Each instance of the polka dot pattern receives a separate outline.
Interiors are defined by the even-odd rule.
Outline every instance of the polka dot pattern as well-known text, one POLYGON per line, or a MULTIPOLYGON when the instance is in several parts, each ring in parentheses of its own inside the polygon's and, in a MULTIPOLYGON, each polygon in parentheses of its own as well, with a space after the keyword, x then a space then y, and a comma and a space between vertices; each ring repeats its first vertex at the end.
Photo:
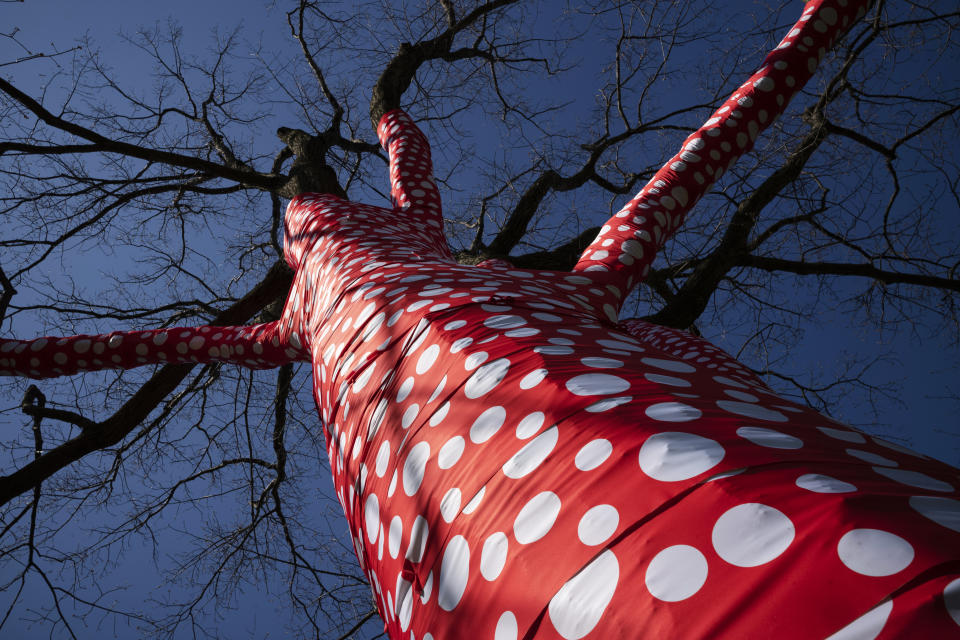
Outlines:
POLYGON ((616 532, 619 522, 619 514, 613 505, 603 504, 591 508, 582 517, 578 525, 578 537, 583 544, 594 546, 604 543, 616 532))
POLYGON ((674 545, 659 552, 654 556, 647 568, 644 578, 645 584, 652 597, 665 602, 676 602, 688 599, 701 589, 706 581, 708 573, 708 564, 704 555, 697 549, 688 545, 674 545))
POLYGON ((792 543, 796 534, 795 526, 788 516, 775 508, 760 503, 745 503, 729 509, 715 522, 711 536, 713 546, 718 555, 727 562, 738 567, 756 567, 772 561, 782 554, 792 543))
POLYGON ((893 609, 893 601, 887 601, 863 615, 827 638, 827 640, 872 640, 878 636, 883 629, 893 609))
POLYGON ((548 616, 556 632, 566 640, 578 640, 592 632, 599 622, 619 583, 620 571, 618 559, 613 552, 606 550, 587 565, 564 585, 549 602, 548 616))
POLYGON ((915 554, 913 547, 901 537, 885 531, 867 528, 860 528, 848 532, 841 537, 837 546, 837 553, 842 563, 849 569, 859 574, 872 577, 893 575, 902 571, 913 561, 915 554))
POLYGON ((644 442, 639 452, 639 465, 644 473, 654 479, 664 482, 677 482, 695 477, 715 467, 725 456, 725 449, 716 441, 699 435, 683 432, 662 432, 652 436, 644 442))
MULTIPOLYGON (((586 249, 574 270, 585 274, 596 270, 616 274, 625 282, 642 280, 662 245, 683 223, 685 216, 728 167, 752 148, 759 134, 773 123, 773 116, 782 112, 791 99, 815 72, 823 52, 831 47, 833 39, 856 14, 852 7, 830 7, 820 2, 804 10, 822 13, 826 8, 845 18, 828 26, 827 20, 811 19, 806 12, 754 74, 735 91, 696 131, 689 135, 675 155, 656 173, 636 196, 615 215, 586 249)), ((863 6, 854 1, 845 4, 863 6)))
POLYGON ((533 632, 570 639, 620 637, 643 624, 667 637, 714 637, 721 626, 726 637, 866 637, 907 628, 921 637, 946 637, 960 625, 960 577, 920 584, 926 571, 960 561, 960 476, 951 468, 850 429, 776 396, 753 372, 713 345, 687 333, 633 319, 617 322, 620 305, 692 206, 799 91, 834 39, 866 6, 863 0, 814 0, 804 4, 802 17, 758 70, 698 128, 634 199, 610 219, 572 273, 517 269, 500 259, 472 266, 455 264, 444 236, 441 206, 427 138, 401 110, 386 113, 376 131, 390 158, 390 206, 376 207, 324 194, 302 194, 290 202, 285 219, 285 255, 296 276, 280 321, 247 327, 174 328, 0 342, 0 373, 44 377, 149 364, 222 362, 257 368, 308 362, 336 490, 388 636, 396 640, 472 637, 518 640, 533 632), (760 613, 746 616, 738 608, 746 601, 760 613))

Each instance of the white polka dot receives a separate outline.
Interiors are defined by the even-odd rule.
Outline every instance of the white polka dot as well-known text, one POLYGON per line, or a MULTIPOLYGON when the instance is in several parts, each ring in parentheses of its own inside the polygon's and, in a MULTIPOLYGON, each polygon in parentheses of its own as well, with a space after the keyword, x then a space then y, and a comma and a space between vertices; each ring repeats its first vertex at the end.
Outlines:
POLYGON ((852 431, 837 429, 829 427, 817 427, 817 429, 826 435, 832 438, 854 443, 865 443, 865 438, 859 433, 852 431))
POLYGON ((441 379, 429 398, 427 402, 432 402, 438 398, 440 394, 443 390, 447 382, 447 377, 445 374, 441 379))
POLYGON ((688 545, 675 545, 662 550, 651 560, 645 575, 645 583, 650 593, 659 600, 667 602, 676 602, 684 600, 695 594, 705 583, 709 571, 705 556, 697 549, 688 545))
POLYGON ((575 458, 575 466, 582 471, 588 471, 594 469, 602 464, 609 457, 612 452, 612 444, 607 439, 595 439, 585 445, 580 449, 575 458))
POLYGON ((545 377, 547 373, 547 370, 543 368, 532 371, 523 377, 519 384, 520 388, 526 390, 537 386, 545 377))
POLYGON ((390 452, 390 445, 389 441, 383 441, 379 449, 376 460, 375 472, 378 477, 383 477, 386 471, 389 462, 390 452))
POLYGON ((875 472, 899 483, 910 486, 940 492, 952 492, 955 488, 950 484, 923 473, 908 470, 877 466, 872 468, 875 472))
POLYGON ((617 587, 619 579, 619 564, 613 551, 605 550, 572 578, 556 593, 549 603, 548 612, 551 622, 558 633, 566 640, 578 640, 590 633, 599 622, 617 587))
POLYGON ((578 525, 578 536, 581 542, 589 546, 595 546, 601 544, 611 537, 615 532, 619 523, 619 513, 612 505, 602 504, 591 508, 583 515, 578 525))
POLYGON ((943 594, 945 605, 950 616, 957 625, 960 626, 960 577, 949 583, 944 589, 943 594))
POLYGON ((407 399, 407 397, 413 389, 413 376, 412 376, 403 381, 403 383, 397 391, 397 402, 402 402, 407 399))
POLYGON ((442 469, 450 469, 460 459, 465 447, 465 439, 461 436, 454 436, 442 446, 438 454, 437 460, 438 466, 442 469))
MULTIPOLYGON (((371 378, 375 370, 375 367, 371 366, 365 369, 356 379, 352 387, 352 393, 359 393, 364 388, 371 378)), ((218 349, 215 347, 211 347, 211 355, 215 355, 212 353, 218 349)))
POLYGON ((712 531, 712 541, 714 548, 723 560, 738 567, 755 567, 774 560, 789 547, 795 536, 795 529, 791 520, 780 511, 770 506, 758 503, 745 503, 729 509, 716 522, 712 531))
POLYGON ((535 412, 528 415, 520 421, 516 429, 516 436, 520 439, 526 439, 536 434, 543 425, 545 417, 544 413, 540 412, 535 412))
POLYGON ((383 399, 378 404, 372 413, 368 424, 367 441, 371 441, 378 431, 384 419, 389 402, 387 399, 383 399))
POLYGON ((628 403, 632 401, 632 396, 617 396, 619 397, 608 398, 598 401, 585 408, 585 411, 593 413, 603 412, 628 403))
POLYGON ((601 357, 585 357, 581 359, 581 363, 592 368, 618 368, 624 366, 624 362, 620 360, 601 357))
POLYGON ((505 565, 509 545, 507 536, 502 532, 497 532, 492 534, 485 540, 482 548, 480 565, 481 575, 488 581, 494 581, 500 574, 505 565))
POLYGON ((492 316, 484 320, 483 324, 489 328, 494 329, 509 329, 519 327, 524 325, 528 322, 520 316, 512 315, 500 315, 496 316, 492 316))
POLYGON ((450 348, 450 353, 454 354, 458 353, 473 343, 473 338, 469 337, 465 337, 457 340, 453 342, 450 348))
POLYGON ((505 331, 503 335, 509 337, 514 338, 523 337, 527 337, 539 334, 541 330, 531 327, 525 327, 523 328, 513 329, 505 331))
POLYGON ((769 77, 762 77, 754 82, 754 86, 760 90, 766 92, 772 91, 775 85, 773 80, 769 77))
POLYGON ((450 402, 446 402, 438 408, 431 417, 428 424, 432 427, 434 427, 441 423, 446 416, 449 411, 450 407, 450 402))
POLYGON ((380 527, 379 501, 376 494, 370 494, 367 498, 364 509, 364 522, 369 543, 372 544, 376 541, 380 527))
POLYGON ((827 638, 825 640, 872 640, 880 634, 893 608, 893 602, 888 600, 852 622, 827 638))
POLYGON ((416 370, 417 374, 421 375, 427 372, 433 365, 436 361, 440 351, 440 347, 435 344, 427 348, 420 356, 416 365, 416 370))
POLYGON ((404 429, 408 429, 415 420, 419 412, 419 405, 415 403, 409 406, 404 412, 401 419, 401 427, 404 429))
POLYGON ((872 437, 873 442, 879 445, 901 453, 918 457, 925 458, 926 456, 906 447, 875 437, 872 437))
POLYGON ((521 478, 534 470, 543 462, 553 449, 558 440, 558 427, 554 425, 531 441, 521 449, 503 465, 502 470, 507 477, 514 479, 521 478))
POLYGON ((473 399, 481 397, 497 386, 506 376, 510 366, 510 361, 506 359, 502 358, 482 366, 475 371, 473 375, 469 378, 464 387, 464 393, 467 398, 473 399))
POLYGON ((409 626, 412 614, 413 596, 412 584, 403 579, 398 572, 396 589, 397 597, 396 606, 397 610, 397 616, 403 631, 407 630, 409 626))
POLYGON ((391 557, 396 558, 399 552, 402 535, 402 521, 400 516, 394 516, 391 520, 389 528, 388 539, 388 550, 391 557))
POLYGON ((438 583, 438 604, 444 611, 452 611, 458 604, 468 583, 470 551, 468 543, 463 536, 459 535, 452 538, 445 549, 441 565, 438 583))
POLYGON ((441 501, 440 508, 441 515, 446 522, 451 523, 460 511, 461 497, 462 495, 460 489, 455 487, 448 490, 441 501))
POLYGON ((645 474, 659 481, 671 482, 690 479, 712 468, 722 460, 725 454, 723 447, 714 440, 693 434, 681 432, 662 432, 649 437, 642 446, 639 453, 639 464, 645 474))
POLYGON ((842 481, 832 477, 820 474, 806 474, 799 477, 796 481, 796 486, 812 492, 825 494, 838 493, 845 493, 852 492, 857 490, 856 486, 850 483, 842 481))
POLYGON ((797 449, 802 448, 803 444, 802 440, 793 436, 774 430, 758 427, 739 427, 735 433, 741 437, 759 446, 780 449, 797 449))
POLYGON ((537 319, 546 322, 560 322, 564 319, 562 317, 553 314, 540 312, 536 312, 531 315, 537 319))
POLYGON ((760 399, 755 395, 743 392, 736 390, 724 390, 725 394, 735 399, 751 403, 757 402, 760 399))
POLYGON ((716 405, 727 412, 748 417, 754 419, 778 422, 783 422, 787 421, 787 417, 783 413, 754 404, 734 401, 721 400, 716 402, 716 405))
POLYGON ((608 374, 591 373, 580 375, 570 379, 566 383, 566 388, 572 393, 579 396, 586 396, 612 394, 620 393, 630 388, 630 383, 626 380, 622 378, 608 374))
MULTIPOLYGON (((387 497, 391 497, 395 491, 398 483, 398 470, 394 469, 393 475, 392 475, 390 484, 389 484, 387 497)), ((351 492, 353 489, 351 486, 351 492)))
POLYGON ((411 528, 409 543, 405 558, 414 563, 420 562, 424 552, 429 529, 427 521, 424 517, 418 515, 415 520, 411 528))
POLYGON ((856 573, 873 577, 888 576, 903 571, 914 559, 914 548, 901 537, 885 531, 867 528, 853 529, 842 536, 837 546, 838 555, 843 564, 856 573))
POLYGON ((503 424, 506 417, 505 409, 501 406, 495 406, 487 409, 479 415, 472 425, 469 432, 469 436, 472 442, 479 444, 487 441, 500 429, 503 424))
POLYGON ((515 537, 520 544, 528 544, 540 539, 547 534, 552 527, 559 513, 561 506, 561 502, 558 496, 550 491, 544 491, 528 501, 520 511, 514 522, 513 529, 515 537))
POLYGON ((624 336, 624 340, 617 340, 597 339, 596 343, 604 347, 616 350, 638 352, 642 352, 646 349, 636 345, 634 341, 626 342, 631 338, 624 336))
POLYGON ((549 345, 545 346, 537 346, 532 350, 536 353, 546 355, 569 355, 574 353, 574 349, 568 346, 554 345, 549 345))
POLYGON ((479 366, 488 359, 488 353, 481 351, 468 355, 464 362, 464 366, 466 370, 470 371, 477 368, 479 366))
POLYGON ((960 532, 960 501, 951 498, 932 496, 914 496, 909 499, 909 503, 912 508, 925 517, 944 527, 960 532))
POLYGON ((665 402, 651 405, 644 412, 649 418, 660 421, 673 422, 684 422, 698 419, 703 413, 697 408, 682 403, 674 402, 665 402))
POLYGON ((403 484, 404 492, 409 496, 414 495, 419 489, 423 479, 427 462, 430 455, 430 445, 426 442, 420 442, 412 447, 407 456, 403 469, 403 484))
POLYGON ((660 384, 681 387, 690 387, 691 383, 687 380, 671 376, 651 373, 645 373, 644 376, 647 380, 660 384))
POLYGON ((462 508, 462 513, 468 515, 472 513, 478 507, 482 500, 485 494, 486 486, 485 486, 480 489, 466 505, 462 508))
POLYGON ((723 385, 727 386, 731 386, 743 389, 749 388, 747 386, 737 381, 727 377, 721 376, 713 376, 713 380, 723 385))
POLYGON ((691 373, 697 371, 694 367, 686 363, 676 360, 669 360, 645 357, 641 359, 642 363, 661 369, 681 373, 691 373))
POLYGON ((897 462, 874 453, 856 449, 848 449, 844 450, 848 455, 869 463, 877 465, 881 465, 894 467, 899 466, 897 462))
POLYGON ((518 636, 518 626, 516 618, 512 612, 506 611, 499 618, 496 626, 494 640, 517 640, 518 636))

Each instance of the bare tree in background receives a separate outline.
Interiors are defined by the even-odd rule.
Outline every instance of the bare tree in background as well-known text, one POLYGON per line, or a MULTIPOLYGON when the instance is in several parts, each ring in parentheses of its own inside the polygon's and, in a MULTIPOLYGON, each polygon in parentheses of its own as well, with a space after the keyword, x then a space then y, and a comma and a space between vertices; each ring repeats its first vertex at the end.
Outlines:
MULTIPOLYGON (((724 97, 760 51, 768 49, 794 10, 760 7, 731 19, 711 4, 680 2, 599 2, 571 7, 493 0, 487 2, 369 3, 360 8, 301 2, 268 18, 287 21, 291 50, 252 46, 239 31, 220 35, 203 56, 173 28, 140 30, 125 45, 154 64, 151 89, 123 84, 90 43, 0 61, 0 173, 5 184, 0 200, 0 307, 6 332, 20 336, 104 331, 121 323, 134 327, 242 323, 276 317, 290 283, 278 234, 285 199, 304 191, 344 192, 356 201, 384 199, 386 163, 371 126, 412 80, 402 105, 429 128, 448 211, 447 232, 463 263, 501 257, 523 267, 568 269, 597 232, 597 226, 655 172, 674 145, 724 97), (34 65, 61 64, 45 87, 32 87, 34 65), (602 68, 584 68, 600 51, 602 68)), ((289 365, 271 373, 200 364, 89 375, 37 385, 14 381, 4 384, 4 479, 0 480, 4 620, 37 619, 55 635, 81 637, 101 625, 130 625, 145 634, 217 636, 219 623, 247 590, 270 591, 295 636, 368 638, 377 628, 365 576, 356 567, 328 486, 325 447, 304 382, 310 372, 289 365), (140 606, 124 599, 117 573, 152 552, 160 572, 181 585, 140 606), (32 461, 44 461, 26 481, 13 473, 32 461)), ((960 206, 957 134, 960 88, 951 79, 960 15, 949 2, 878 4, 862 26, 851 33, 750 159, 726 175, 662 256, 629 311, 669 326, 729 337, 739 356, 778 387, 829 413, 852 391, 872 402, 890 391, 863 373, 870 362, 853 362, 849 372, 823 381, 791 368, 792 350, 819 315, 839 305, 886 332, 937 332, 957 341, 958 250, 953 220, 960 206)))

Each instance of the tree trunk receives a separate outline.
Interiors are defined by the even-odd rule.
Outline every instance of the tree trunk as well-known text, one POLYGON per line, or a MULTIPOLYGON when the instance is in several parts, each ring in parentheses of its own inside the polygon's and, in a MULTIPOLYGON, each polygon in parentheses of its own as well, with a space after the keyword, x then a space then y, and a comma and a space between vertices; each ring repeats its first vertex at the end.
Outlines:
MULTIPOLYGON (((834 39, 866 10, 866 0, 823 0, 807 3, 801 19, 753 76, 731 96, 633 200, 610 220, 571 272, 516 269, 499 260, 468 267, 455 262, 446 244, 427 140, 404 112, 391 109, 380 118, 378 134, 391 159, 392 209, 353 203, 331 194, 302 194, 292 201, 286 213, 286 257, 296 276, 281 319, 269 334, 309 358, 336 488, 360 560, 391 638, 592 638, 653 637, 701 638, 945 637, 957 634, 960 617, 960 505, 956 470, 834 422, 803 406, 778 397, 741 364, 700 338, 638 320, 616 321, 624 296, 646 275, 655 254, 701 195, 753 142, 807 80, 834 39)), ((196 357, 243 362, 234 349, 206 348, 196 357)))

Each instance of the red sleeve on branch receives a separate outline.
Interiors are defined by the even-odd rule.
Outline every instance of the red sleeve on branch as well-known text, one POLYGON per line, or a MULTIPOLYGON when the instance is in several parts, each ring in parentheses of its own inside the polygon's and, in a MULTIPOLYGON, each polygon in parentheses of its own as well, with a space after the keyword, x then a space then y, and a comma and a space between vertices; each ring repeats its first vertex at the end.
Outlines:
POLYGON ((665 242, 682 224, 686 215, 711 186, 743 155, 752 148, 756 139, 786 108, 790 100, 812 76, 820 60, 831 47, 835 39, 866 12, 869 0, 815 0, 808 3, 801 17, 774 50, 769 53, 760 68, 723 103, 708 120, 684 141, 679 150, 655 175, 638 194, 608 221, 592 244, 586 249, 575 267, 575 271, 608 271, 618 275, 620 287, 628 290, 645 278, 656 255, 665 242))
POLYGON ((429 142, 407 114, 400 110, 391 110, 381 118, 377 131, 381 145, 389 152, 390 162, 391 196, 394 206, 416 222, 440 257, 451 257, 444 235, 440 196, 433 177, 433 167, 429 142))
POLYGON ((308 361, 308 355, 301 345, 285 344, 279 340, 276 323, 248 326, 215 326, 183 327, 63 337, 43 337, 31 340, 0 340, 0 375, 12 375, 36 378, 49 378, 102 369, 124 369, 153 364, 180 364, 221 362, 237 364, 251 368, 271 368, 293 361, 308 361))

